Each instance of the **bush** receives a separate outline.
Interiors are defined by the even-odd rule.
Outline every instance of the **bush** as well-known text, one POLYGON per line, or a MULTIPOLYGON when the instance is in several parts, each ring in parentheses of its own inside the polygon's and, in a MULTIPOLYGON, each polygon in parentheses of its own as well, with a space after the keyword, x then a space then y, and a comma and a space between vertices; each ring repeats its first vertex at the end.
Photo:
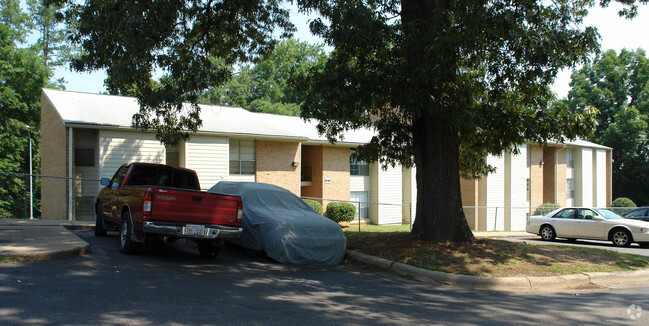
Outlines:
POLYGON ((611 207, 637 207, 635 203, 630 199, 625 197, 619 197, 612 201, 611 207))
POLYGON ((327 217, 335 222, 349 222, 353 220, 355 215, 355 211, 356 207, 351 203, 337 202, 332 202, 327 205, 326 217, 327 217))
POLYGON ((541 205, 536 209, 533 215, 545 215, 561 207, 560 205, 553 203, 549 203, 549 202, 541 205))
POLYGON ((615 212, 616 214, 621 215, 631 210, 631 209, 636 207, 636 205, 631 199, 624 197, 617 197, 611 204, 611 211, 615 212))
POLYGON ((303 199, 304 202, 308 205, 317 213, 322 215, 323 211, 323 207, 321 203, 317 201, 308 199, 303 199))

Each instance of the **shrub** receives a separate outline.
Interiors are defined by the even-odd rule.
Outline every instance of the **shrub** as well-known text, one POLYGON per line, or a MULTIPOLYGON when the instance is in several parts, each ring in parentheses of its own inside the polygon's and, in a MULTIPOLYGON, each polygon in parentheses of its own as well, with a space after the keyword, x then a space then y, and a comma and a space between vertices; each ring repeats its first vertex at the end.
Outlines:
POLYGON ((560 205, 553 203, 549 203, 549 202, 541 205, 536 209, 533 215, 545 215, 561 207, 560 205))
POLYGON ((349 222, 354 219, 356 207, 352 203, 336 202, 332 202, 327 205, 326 217, 327 217, 335 222, 349 222))
POLYGON ((636 205, 631 199, 624 197, 617 197, 611 204, 611 211, 615 212, 617 214, 621 215, 636 207, 636 205))
POLYGON ((304 202, 308 205, 317 213, 322 215, 323 211, 323 208, 321 203, 317 201, 309 199, 303 199, 304 202))
POLYGON ((612 201, 611 207, 637 207, 635 203, 630 199, 625 197, 619 197, 612 201))

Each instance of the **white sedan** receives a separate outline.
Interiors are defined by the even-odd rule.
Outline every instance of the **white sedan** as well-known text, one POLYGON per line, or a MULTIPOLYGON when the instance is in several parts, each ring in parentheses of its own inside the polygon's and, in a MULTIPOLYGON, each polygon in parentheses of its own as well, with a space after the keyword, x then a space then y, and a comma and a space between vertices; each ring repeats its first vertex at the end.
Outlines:
POLYGON ((558 237, 572 240, 577 239, 607 240, 611 241, 615 245, 621 247, 629 246, 633 241, 644 247, 649 247, 649 223, 641 221, 624 218, 606 209, 592 208, 561 208, 542 216, 532 216, 527 219, 526 232, 540 235, 543 240, 550 241, 558 237))

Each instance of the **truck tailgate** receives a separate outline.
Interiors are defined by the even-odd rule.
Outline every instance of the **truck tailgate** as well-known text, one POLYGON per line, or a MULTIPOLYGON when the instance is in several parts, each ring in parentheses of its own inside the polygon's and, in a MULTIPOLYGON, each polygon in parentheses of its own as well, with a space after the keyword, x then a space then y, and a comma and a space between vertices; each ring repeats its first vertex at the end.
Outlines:
POLYGON ((181 222, 195 224, 211 224, 233 226, 239 226, 237 219, 237 212, 240 199, 238 196, 233 196, 209 193, 205 192, 165 188, 153 188, 153 194, 150 220, 174 222, 181 222))

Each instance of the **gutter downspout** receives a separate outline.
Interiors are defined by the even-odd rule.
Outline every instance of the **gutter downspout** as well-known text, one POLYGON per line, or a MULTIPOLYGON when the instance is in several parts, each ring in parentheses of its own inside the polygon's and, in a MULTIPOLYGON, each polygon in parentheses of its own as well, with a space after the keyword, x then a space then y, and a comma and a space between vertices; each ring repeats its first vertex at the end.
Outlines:
POLYGON ((74 153, 73 140, 73 127, 68 127, 69 132, 68 147, 68 196, 69 194, 68 203, 68 220, 71 221, 73 220, 73 214, 74 202, 73 198, 74 194, 73 189, 73 157, 74 153))
POLYGON ((555 190, 554 194, 555 199, 555 203, 560 204, 558 201, 558 156, 559 152, 566 149, 567 145, 564 145, 563 147, 555 152, 555 168, 554 172, 555 182, 555 190))

